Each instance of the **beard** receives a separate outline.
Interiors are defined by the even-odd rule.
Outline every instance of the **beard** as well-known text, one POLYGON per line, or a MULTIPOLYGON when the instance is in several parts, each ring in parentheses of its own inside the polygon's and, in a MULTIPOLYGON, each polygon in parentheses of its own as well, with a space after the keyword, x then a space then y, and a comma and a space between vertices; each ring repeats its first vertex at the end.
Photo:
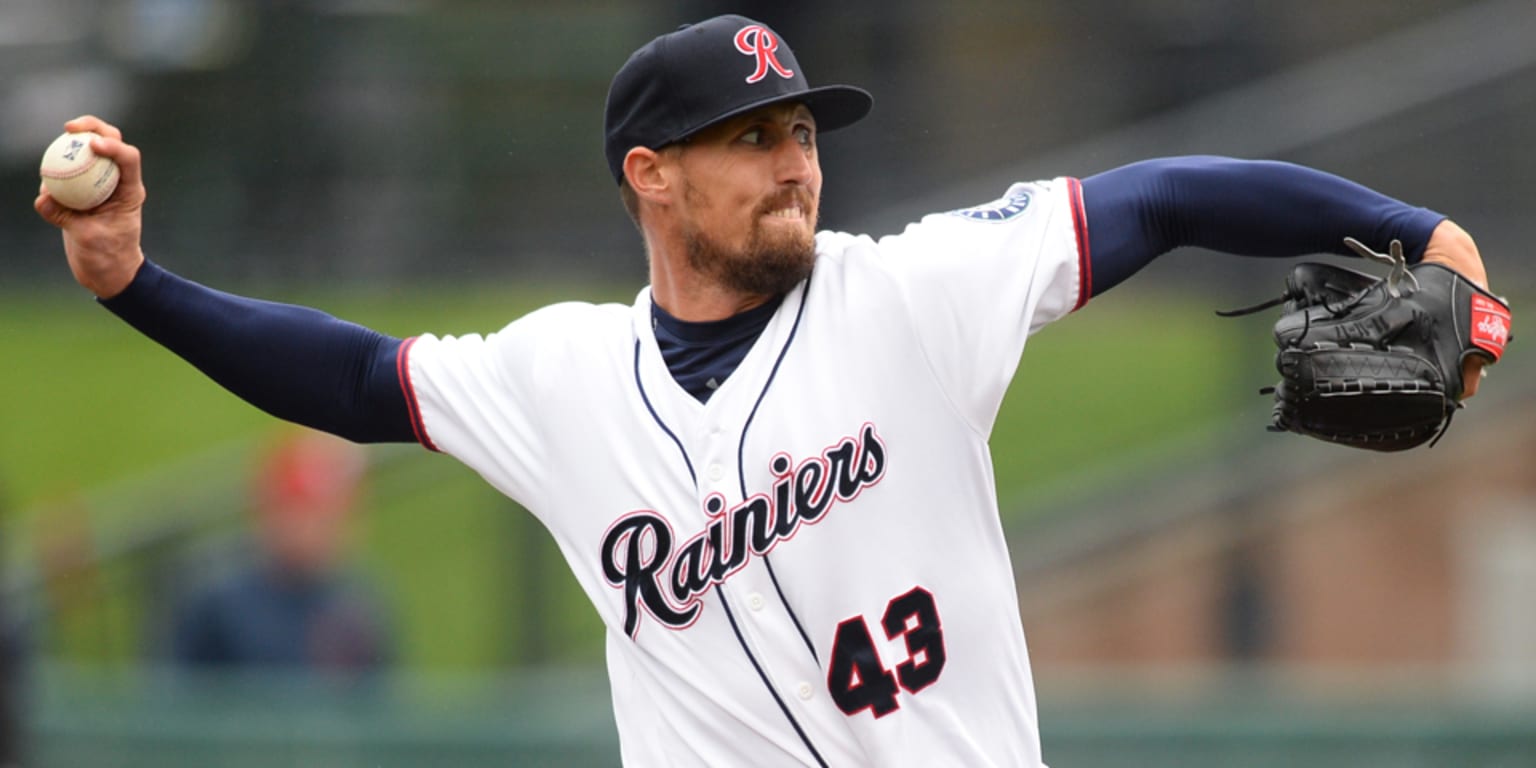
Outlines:
POLYGON ((814 233, 817 214, 806 189, 793 189, 766 202, 753 212, 753 225, 747 241, 741 248, 730 248, 699 228, 690 225, 682 232, 689 266, 699 274, 732 291, 749 295, 778 295, 786 293, 810 275, 815 261, 814 233), (808 229, 791 231, 769 231, 762 226, 762 218, 770 211, 784 207, 791 202, 798 202, 811 224, 808 229))

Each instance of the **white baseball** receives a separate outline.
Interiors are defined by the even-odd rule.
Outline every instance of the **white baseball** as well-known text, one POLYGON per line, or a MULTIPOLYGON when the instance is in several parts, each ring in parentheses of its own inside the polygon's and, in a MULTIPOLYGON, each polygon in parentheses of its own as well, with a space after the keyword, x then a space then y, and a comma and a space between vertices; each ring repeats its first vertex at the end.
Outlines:
POLYGON ((119 167, 109 158, 96 156, 90 147, 90 140, 98 136, 94 132, 62 133, 44 152, 40 167, 40 175, 44 184, 54 199, 64 206, 77 210, 88 210, 104 202, 116 188, 120 175, 119 167))

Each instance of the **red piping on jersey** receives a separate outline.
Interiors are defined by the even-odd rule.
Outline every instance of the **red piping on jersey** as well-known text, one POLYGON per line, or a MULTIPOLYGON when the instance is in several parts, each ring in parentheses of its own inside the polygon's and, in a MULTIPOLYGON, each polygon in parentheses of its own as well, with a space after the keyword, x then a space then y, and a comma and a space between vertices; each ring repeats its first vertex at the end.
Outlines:
POLYGON ((1068 178, 1069 201, 1078 251, 1078 258, 1080 283, 1079 294, 1073 312, 1085 305, 1092 294, 1092 280, 1089 236, 1083 199, 1081 182, 1075 178, 1068 178))
POLYGON ((408 360, 409 351, 419 337, 411 337, 403 341, 397 353, 397 374, 402 390, 414 436, 419 443, 429 450, 436 452, 440 452, 427 434, 421 415, 420 409, 410 375, 408 360))

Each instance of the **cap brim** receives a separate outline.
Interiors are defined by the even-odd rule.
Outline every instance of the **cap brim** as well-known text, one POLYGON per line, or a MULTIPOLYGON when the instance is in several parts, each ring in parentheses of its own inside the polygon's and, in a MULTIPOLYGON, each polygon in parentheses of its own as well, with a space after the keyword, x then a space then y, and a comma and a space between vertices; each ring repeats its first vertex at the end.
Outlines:
POLYGON ((817 131, 822 132, 831 131, 851 125, 866 116, 872 108, 873 100, 871 95, 863 89, 845 85, 831 85, 811 89, 802 94, 803 100, 811 111, 817 122, 817 131))
POLYGON ((857 87, 845 85, 828 85, 788 94, 782 94, 743 105, 711 118, 664 143, 674 143, 716 124, 759 108, 777 103, 792 102, 804 103, 815 118, 817 131, 822 133, 849 126, 866 116, 872 108, 873 98, 866 90, 857 87))

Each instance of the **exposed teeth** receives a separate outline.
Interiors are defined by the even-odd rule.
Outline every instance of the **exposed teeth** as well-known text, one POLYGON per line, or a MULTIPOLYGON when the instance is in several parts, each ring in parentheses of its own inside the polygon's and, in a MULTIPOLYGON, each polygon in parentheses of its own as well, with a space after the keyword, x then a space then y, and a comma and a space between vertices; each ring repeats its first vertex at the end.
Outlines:
POLYGON ((770 215, 778 218, 797 219, 802 217, 802 211, 800 207, 795 206, 788 208, 780 209, 770 212, 770 215))

